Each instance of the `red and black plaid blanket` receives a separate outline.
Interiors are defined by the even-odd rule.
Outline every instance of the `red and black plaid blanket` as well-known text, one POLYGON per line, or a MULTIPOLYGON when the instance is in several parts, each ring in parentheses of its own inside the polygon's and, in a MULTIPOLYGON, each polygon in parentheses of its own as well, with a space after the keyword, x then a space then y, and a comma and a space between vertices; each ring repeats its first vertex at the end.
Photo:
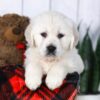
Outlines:
POLYGON ((80 76, 76 73, 71 74, 67 75, 66 79, 65 79, 63 84, 60 88, 56 89, 53 91, 49 90, 46 86, 43 78, 43 83, 40 88, 39 88, 35 91, 31 91, 25 86, 24 79, 24 70, 22 66, 18 66, 18 65, 16 66, 8 66, 4 68, 1 68, 0 71, 0 100, 74 100, 75 95, 76 96, 78 88, 77 88, 79 77, 80 76))

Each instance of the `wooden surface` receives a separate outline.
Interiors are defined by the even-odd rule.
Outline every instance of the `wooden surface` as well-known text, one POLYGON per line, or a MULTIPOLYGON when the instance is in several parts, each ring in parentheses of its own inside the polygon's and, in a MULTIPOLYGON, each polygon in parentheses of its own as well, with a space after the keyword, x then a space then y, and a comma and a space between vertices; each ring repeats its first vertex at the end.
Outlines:
POLYGON ((80 34, 81 34, 81 37, 80 37, 82 40, 85 34, 85 31, 86 27, 91 26, 91 30, 90 35, 93 41, 94 46, 96 45, 96 41, 98 37, 98 36, 100 33, 100 0, 0 0, 0 15, 2 15, 6 13, 17 13, 22 15, 26 15, 30 17, 32 17, 36 15, 45 11, 51 10, 58 11, 63 13, 73 20, 77 25, 81 22, 82 22, 82 26, 80 34))

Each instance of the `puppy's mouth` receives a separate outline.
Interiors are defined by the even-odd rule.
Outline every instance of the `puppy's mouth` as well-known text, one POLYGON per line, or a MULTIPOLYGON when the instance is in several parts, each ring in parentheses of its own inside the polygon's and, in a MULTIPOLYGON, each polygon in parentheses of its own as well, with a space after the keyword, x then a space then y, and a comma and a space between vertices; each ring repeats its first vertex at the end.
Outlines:
POLYGON ((46 55, 48 57, 56 57, 56 52, 47 52, 46 55))
POLYGON ((58 57, 57 57, 56 53, 47 53, 45 56, 45 61, 48 62, 53 62, 58 61, 58 57))
POLYGON ((59 60, 58 57, 54 56, 50 55, 52 56, 48 55, 50 56, 46 56, 45 59, 46 62, 54 62, 59 60))

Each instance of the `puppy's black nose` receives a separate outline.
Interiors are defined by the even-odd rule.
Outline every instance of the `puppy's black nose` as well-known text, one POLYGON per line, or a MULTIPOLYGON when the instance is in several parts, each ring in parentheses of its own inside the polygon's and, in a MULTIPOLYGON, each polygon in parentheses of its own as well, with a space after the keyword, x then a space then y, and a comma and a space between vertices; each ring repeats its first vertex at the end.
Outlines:
POLYGON ((54 53, 56 49, 57 48, 53 45, 48 45, 50 46, 47 46, 48 53, 54 53))

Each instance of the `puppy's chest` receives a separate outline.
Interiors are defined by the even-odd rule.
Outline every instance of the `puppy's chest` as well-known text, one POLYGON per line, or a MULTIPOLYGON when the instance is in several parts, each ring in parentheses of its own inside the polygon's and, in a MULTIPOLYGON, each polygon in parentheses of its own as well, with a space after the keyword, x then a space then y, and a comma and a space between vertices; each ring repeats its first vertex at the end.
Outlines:
POLYGON ((50 69, 54 66, 55 62, 48 62, 41 60, 40 63, 44 72, 44 74, 47 74, 50 69))

